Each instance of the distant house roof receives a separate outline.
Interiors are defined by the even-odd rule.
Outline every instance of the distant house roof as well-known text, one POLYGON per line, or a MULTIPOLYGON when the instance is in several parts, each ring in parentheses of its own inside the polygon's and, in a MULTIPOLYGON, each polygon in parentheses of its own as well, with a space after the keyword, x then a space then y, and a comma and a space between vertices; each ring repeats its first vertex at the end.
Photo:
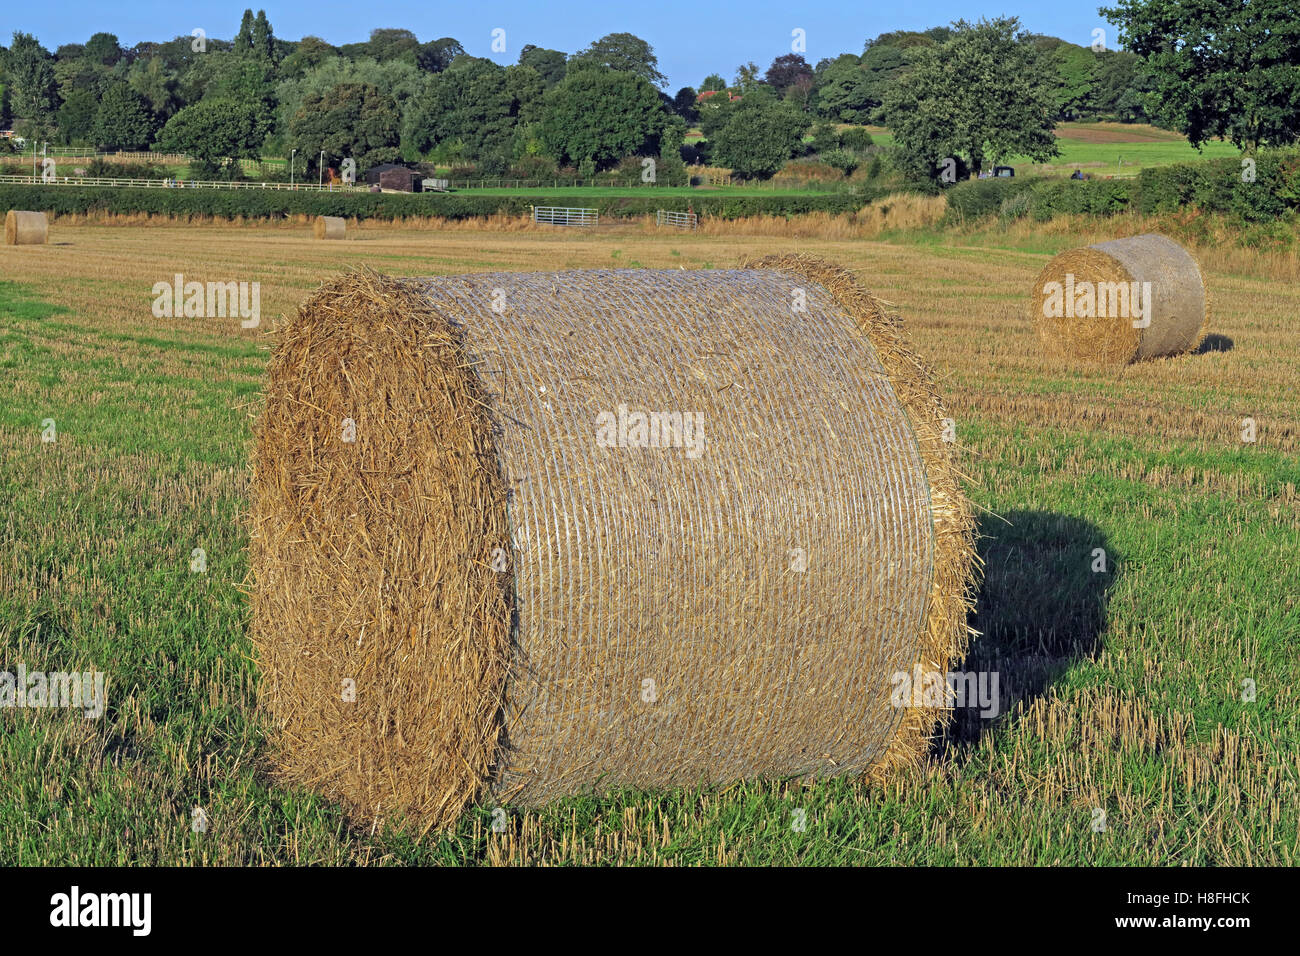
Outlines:
POLYGON ((705 91, 697 95, 697 102, 703 101, 724 92, 727 93, 729 101, 735 101, 741 99, 741 94, 734 93, 729 90, 723 90, 721 91, 705 91))

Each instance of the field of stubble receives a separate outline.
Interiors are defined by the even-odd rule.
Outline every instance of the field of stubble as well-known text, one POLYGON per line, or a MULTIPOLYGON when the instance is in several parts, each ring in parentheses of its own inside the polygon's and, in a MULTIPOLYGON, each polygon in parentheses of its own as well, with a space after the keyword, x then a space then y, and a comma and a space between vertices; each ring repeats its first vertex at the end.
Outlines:
POLYGON ((1213 304, 1215 336, 1199 354, 1112 372, 1046 363, 1025 313, 1028 286, 1050 253, 1134 231, 1113 223, 981 234, 897 233, 888 242, 735 235, 656 235, 635 226, 589 233, 361 228, 345 243, 314 243, 305 227, 54 224, 51 246, 0 249, 0 671, 105 669, 110 708, 100 721, 55 711, 0 709, 0 864, 646 863, 651 864, 1296 864, 1300 839, 1300 410, 1300 289, 1294 262, 1214 248, 1200 249, 1213 304), (924 767, 881 790, 852 781, 744 783, 719 791, 630 792, 509 815, 506 833, 492 833, 490 807, 468 812, 455 832, 419 843, 384 828, 349 825, 335 805, 269 781, 246 627, 244 531, 249 443, 274 323, 328 276, 360 263, 395 274, 576 268, 727 268, 742 257, 795 249, 840 261, 901 312, 920 352, 936 367, 978 507, 986 573, 973 626, 981 632, 963 669, 1000 671, 1004 714, 992 721, 960 717, 924 767), (260 282, 263 328, 241 331, 237 320, 155 319, 150 288, 179 272, 188 280, 260 282), (205 549, 207 573, 190 573, 192 549, 205 549), (1107 554, 1107 571, 1092 571, 1098 547, 1107 554), (1256 441, 1243 441, 1243 419, 1253 419, 1256 441), (50 418, 58 441, 41 441, 50 418))

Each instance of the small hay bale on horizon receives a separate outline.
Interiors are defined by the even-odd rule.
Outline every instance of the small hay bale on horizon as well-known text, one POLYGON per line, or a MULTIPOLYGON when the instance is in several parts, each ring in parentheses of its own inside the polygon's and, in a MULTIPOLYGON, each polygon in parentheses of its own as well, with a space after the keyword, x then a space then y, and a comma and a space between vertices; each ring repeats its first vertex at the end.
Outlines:
POLYGON ((5 218, 5 245, 31 245, 46 244, 48 240, 48 218, 46 213, 29 211, 9 210, 5 218))
POLYGON ((1067 251, 1054 257, 1038 275, 1031 298, 1031 309, 1045 352, 1050 356, 1084 362, 1122 364, 1183 354, 1198 347, 1209 327, 1209 309, 1204 280, 1195 259, 1179 244, 1160 234, 1145 234, 1067 251))
POLYGON ((808 256, 762 258, 731 270, 617 270, 396 279, 365 271, 340 276, 314 293, 282 331, 268 366, 265 409, 257 425, 250 512, 251 628, 278 776, 342 802, 358 820, 404 820, 423 829, 451 825, 474 799, 534 807, 574 793, 723 784, 742 779, 868 775, 880 780, 923 759, 950 703, 918 687, 899 701, 899 675, 944 674, 965 649, 975 566, 972 510, 961 489, 932 375, 882 304, 842 269, 808 256))
POLYGON ((314 221, 313 230, 315 238, 319 240, 341 240, 345 238, 346 230, 346 219, 342 217, 326 216, 317 216, 314 221))

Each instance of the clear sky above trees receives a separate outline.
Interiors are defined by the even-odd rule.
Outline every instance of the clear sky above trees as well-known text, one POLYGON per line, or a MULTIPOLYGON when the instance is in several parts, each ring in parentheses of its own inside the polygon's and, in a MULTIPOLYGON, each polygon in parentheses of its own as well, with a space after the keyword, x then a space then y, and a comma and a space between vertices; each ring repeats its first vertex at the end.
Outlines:
MULTIPOLYGON (((1097 11, 1098 4, 1045 4, 1035 0, 977 0, 974 4, 949 0, 914 0, 906 4, 867 4, 854 0, 823 0, 806 6, 766 0, 701 4, 684 0, 666 0, 652 4, 613 4, 591 0, 569 0, 560 7, 528 0, 498 0, 476 4, 412 4, 405 0, 370 0, 362 6, 319 0, 286 0, 265 6, 277 36, 295 39, 312 34, 336 45, 366 41, 372 27, 408 28, 421 38, 456 37, 469 53, 506 65, 515 63, 525 43, 571 53, 610 33, 628 32, 652 44, 671 92, 685 85, 697 86, 707 73, 722 70, 730 81, 737 65, 754 59, 764 71, 776 56, 791 52, 792 30, 804 30, 808 63, 847 52, 861 55, 863 40, 891 30, 921 30, 959 18, 971 20, 1002 15, 1018 16, 1025 29, 1089 46, 1094 28, 1104 28, 1113 43, 1116 32, 1097 11), (504 30, 505 51, 492 49, 494 29, 504 30)), ((11 30, 33 33, 51 50, 64 43, 83 43, 98 29, 116 34, 124 45, 189 33, 195 26, 228 39, 234 36, 242 7, 225 0, 194 0, 181 5, 168 0, 139 0, 107 7, 101 0, 62 0, 58 3, 6 3, 0 42, 8 45, 11 30)))

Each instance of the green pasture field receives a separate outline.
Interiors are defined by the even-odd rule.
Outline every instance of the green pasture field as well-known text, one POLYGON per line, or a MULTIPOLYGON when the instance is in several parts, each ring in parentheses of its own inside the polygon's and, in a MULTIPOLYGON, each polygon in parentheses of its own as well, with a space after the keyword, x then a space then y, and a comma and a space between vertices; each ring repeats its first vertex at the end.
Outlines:
POLYGON ((531 189, 487 188, 457 189, 457 193, 473 195, 514 195, 522 192, 535 194, 544 193, 547 197, 597 198, 689 198, 704 195, 747 196, 770 196, 776 193, 788 193, 800 195, 830 195, 844 190, 831 189, 821 185, 805 188, 789 186, 776 187, 750 184, 743 186, 721 186, 702 189, 695 187, 650 186, 642 187, 555 187, 545 186, 531 189))
MULTIPOLYGON (((1022 157, 1012 157, 1008 164, 1015 167, 1018 175, 1069 175, 1076 167, 1093 176, 1135 176, 1143 168, 1240 155, 1240 151, 1230 143, 1216 140, 1206 143, 1198 152, 1181 134, 1141 124, 1095 123, 1063 123, 1056 129, 1061 155, 1046 163, 1033 163, 1022 157)), ((893 135, 884 128, 869 125, 868 129, 877 145, 893 144, 893 135)))

